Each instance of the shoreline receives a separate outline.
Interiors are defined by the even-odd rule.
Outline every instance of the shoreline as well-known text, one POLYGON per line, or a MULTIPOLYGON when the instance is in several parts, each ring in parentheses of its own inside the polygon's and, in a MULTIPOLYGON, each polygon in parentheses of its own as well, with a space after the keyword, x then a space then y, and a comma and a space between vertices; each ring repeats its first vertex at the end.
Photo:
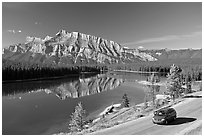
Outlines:
MULTIPOLYGON (((101 73, 93 72, 82 72, 78 74, 72 74, 64 76, 47 77, 41 78, 28 79, 18 80, 12 80, 2 81, 2 84, 14 83, 27 82, 36 81, 49 80, 53 80, 65 78, 72 77, 80 76, 79 77, 82 75, 91 74, 99 74, 101 73)), ((145 74, 148 73, 146 74, 155 73, 161 73, 159 72, 155 72, 139 71, 123 70, 112 70, 110 71, 106 71, 109 72, 120 72, 135 73, 141 73, 145 74)))
POLYGON ((92 75, 96 74, 100 74, 101 73, 89 72, 83 73, 85 72, 77 74, 72 74, 63 76, 49 77, 40 78, 28 79, 20 80, 16 80, 2 81, 2 84, 16 83, 27 82, 38 81, 53 80, 61 79, 66 78, 75 77, 79 77, 83 75, 87 75, 92 74, 92 75))
POLYGON ((136 73, 161 73, 159 72, 151 72, 143 71, 139 71, 125 70, 111 70, 114 72, 123 72, 136 73))

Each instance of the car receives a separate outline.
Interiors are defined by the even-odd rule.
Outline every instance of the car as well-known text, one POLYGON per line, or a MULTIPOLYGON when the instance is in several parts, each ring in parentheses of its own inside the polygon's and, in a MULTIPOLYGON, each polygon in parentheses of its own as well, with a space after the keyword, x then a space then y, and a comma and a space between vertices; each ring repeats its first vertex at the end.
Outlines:
POLYGON ((154 124, 167 124, 172 121, 176 120, 177 114, 175 109, 170 107, 166 107, 168 108, 162 108, 158 110, 156 110, 153 112, 153 116, 152 121, 154 124))

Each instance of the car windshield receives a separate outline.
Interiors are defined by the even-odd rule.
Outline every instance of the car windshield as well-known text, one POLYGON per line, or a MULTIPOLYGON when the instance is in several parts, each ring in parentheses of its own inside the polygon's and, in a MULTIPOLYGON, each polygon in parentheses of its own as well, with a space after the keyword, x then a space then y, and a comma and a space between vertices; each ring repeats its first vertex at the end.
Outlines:
POLYGON ((165 112, 163 111, 157 111, 153 114, 160 116, 166 115, 165 114, 165 112))

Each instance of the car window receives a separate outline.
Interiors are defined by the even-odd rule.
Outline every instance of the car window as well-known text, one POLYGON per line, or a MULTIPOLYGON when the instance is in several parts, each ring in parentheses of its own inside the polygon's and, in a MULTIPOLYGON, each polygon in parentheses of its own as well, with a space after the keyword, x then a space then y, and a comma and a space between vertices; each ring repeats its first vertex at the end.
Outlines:
POLYGON ((171 108, 169 111, 168 109, 168 113, 171 113, 172 112, 171 108))
POLYGON ((153 114, 160 116, 166 115, 165 114, 165 112, 163 111, 157 111, 153 114))
POLYGON ((175 112, 173 111, 175 110, 171 109, 167 112, 170 113, 175 112))

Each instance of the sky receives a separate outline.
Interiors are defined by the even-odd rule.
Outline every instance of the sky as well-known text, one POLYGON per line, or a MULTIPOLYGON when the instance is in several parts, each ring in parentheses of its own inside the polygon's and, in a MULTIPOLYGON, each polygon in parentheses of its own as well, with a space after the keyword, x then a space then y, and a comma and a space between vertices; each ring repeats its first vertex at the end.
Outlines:
POLYGON ((58 31, 63 29, 69 32, 75 31, 100 37, 117 42, 126 47, 133 48, 160 49, 167 48, 171 49, 196 48, 202 48, 202 2, 180 2, 182 3, 176 2, 172 3, 168 2, 161 3, 157 2, 144 2, 146 3, 138 2, 97 2, 93 3, 89 2, 78 2, 74 3, 70 2, 37 2, 39 3, 29 2, 25 3, 21 2, 13 3, 15 2, 2 2, 2 48, 8 47, 9 45, 26 42, 26 36, 34 36, 43 38, 48 35, 53 37, 58 31))

